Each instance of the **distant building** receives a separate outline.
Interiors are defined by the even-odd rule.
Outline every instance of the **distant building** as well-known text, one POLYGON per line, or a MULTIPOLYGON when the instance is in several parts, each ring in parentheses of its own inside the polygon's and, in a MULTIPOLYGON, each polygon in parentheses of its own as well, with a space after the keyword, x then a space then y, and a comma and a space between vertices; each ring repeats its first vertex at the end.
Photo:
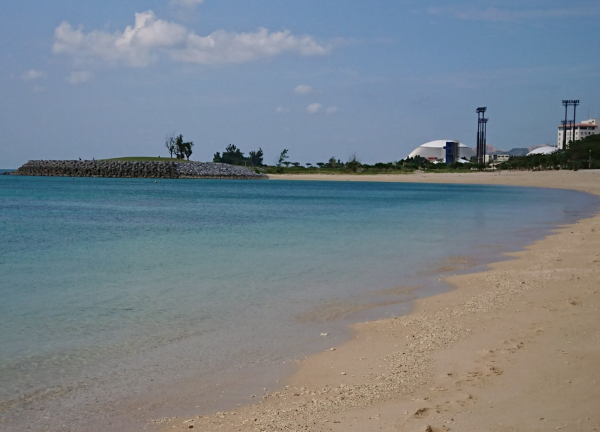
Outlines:
POLYGON ((453 142, 458 143, 458 152, 460 159, 470 160, 471 157, 475 156, 475 152, 470 148, 456 140, 436 140, 421 145, 412 151, 408 156, 408 158, 414 158, 416 155, 427 159, 430 161, 436 161, 440 160, 445 161, 446 157, 446 146, 447 142, 453 142))
POLYGON ((486 155, 485 154, 484 163, 501 163, 509 160, 511 156, 510 154, 497 154, 489 155, 490 154, 486 155))
POLYGON ((460 143, 455 141, 448 141, 444 147, 445 153, 445 164, 452 164, 458 162, 460 159, 460 143))
POLYGON ((507 161, 510 159, 510 155, 508 154, 493 154, 492 157, 494 162, 498 162, 499 163, 507 161))
MULTIPOLYGON (((589 119, 575 125, 574 130, 574 138, 573 135, 573 125, 567 125, 566 136, 566 141, 567 145, 570 141, 574 141, 582 139, 590 135, 600 134, 600 119, 589 119)), ((557 141, 559 149, 563 149, 563 124, 558 127, 558 139, 557 141)))
POLYGON ((548 155, 546 154, 551 154, 559 150, 557 147, 553 147, 546 145, 537 148, 528 153, 526 156, 536 155, 543 154, 548 155))

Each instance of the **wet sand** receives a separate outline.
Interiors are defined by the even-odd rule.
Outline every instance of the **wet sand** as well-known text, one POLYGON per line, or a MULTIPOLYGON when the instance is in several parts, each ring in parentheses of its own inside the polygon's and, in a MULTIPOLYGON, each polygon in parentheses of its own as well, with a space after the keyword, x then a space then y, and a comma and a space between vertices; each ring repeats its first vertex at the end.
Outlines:
MULTIPOLYGON (((232 412, 153 423, 160 430, 242 431, 449 431, 587 431, 600 430, 600 307, 600 214, 572 225, 565 226, 520 252, 511 254, 514 259, 493 263, 483 272, 451 276, 446 280, 457 289, 417 301, 411 315, 356 324, 352 340, 301 361, 295 373, 279 388, 248 396, 249 405, 232 412)), ((276 179, 295 180, 387 181, 515 185, 572 189, 600 195, 600 171, 560 171, 556 172, 537 172, 355 176, 271 176, 276 179)))

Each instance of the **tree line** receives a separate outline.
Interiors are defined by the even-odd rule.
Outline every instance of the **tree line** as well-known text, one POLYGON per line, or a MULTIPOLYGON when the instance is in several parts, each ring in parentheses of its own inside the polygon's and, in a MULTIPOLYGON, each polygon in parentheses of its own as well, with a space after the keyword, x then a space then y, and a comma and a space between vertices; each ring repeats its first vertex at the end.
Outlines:
POLYGON ((600 135, 590 135, 582 139, 568 143, 567 149, 558 151, 551 154, 542 154, 512 158, 505 162, 499 165, 499 169, 518 170, 537 170, 560 169, 570 169, 574 170, 591 168, 596 169, 600 168, 600 135))
MULTIPOLYGON (((456 163, 448 165, 441 163, 434 163, 422 157, 418 156, 385 163, 379 162, 371 165, 362 163, 354 153, 345 162, 333 155, 325 162, 309 163, 303 164, 291 161, 288 148, 282 150, 274 166, 264 165, 264 153, 262 149, 251 151, 247 155, 234 144, 229 144, 222 153, 216 151, 212 162, 251 167, 258 171, 265 173, 272 173, 317 171, 328 171, 362 173, 374 173, 399 171, 410 172, 417 170, 433 170, 437 171, 450 170, 481 170, 491 168, 487 165, 479 164, 473 159, 468 163, 456 163)), ((544 169, 567 169, 600 168, 600 135, 591 135, 583 139, 569 143, 567 150, 558 151, 552 154, 515 157, 495 166, 496 169, 513 170, 544 169)), ((190 159, 194 142, 184 142, 182 134, 177 136, 173 133, 167 136, 165 145, 171 156, 175 155, 179 159, 190 159)))
POLYGON ((233 165, 247 166, 260 167, 264 166, 263 161, 264 154, 261 148, 256 151, 250 151, 247 157, 244 154, 235 144, 229 144, 223 153, 216 152, 213 157, 213 162, 220 163, 225 163, 233 165))

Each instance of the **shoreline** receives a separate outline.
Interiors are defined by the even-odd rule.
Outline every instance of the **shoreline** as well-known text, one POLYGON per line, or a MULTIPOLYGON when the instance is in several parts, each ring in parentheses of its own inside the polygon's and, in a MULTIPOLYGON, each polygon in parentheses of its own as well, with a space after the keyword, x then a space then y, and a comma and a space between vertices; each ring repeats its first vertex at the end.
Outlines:
MULTIPOLYGON (((600 333, 596 328, 599 290, 594 289, 600 269, 600 214, 557 229, 551 234, 516 253, 506 254, 514 259, 490 263, 485 271, 444 278, 456 289, 414 301, 413 311, 404 316, 352 325, 353 338, 332 349, 301 360, 297 370, 278 391, 256 396, 261 401, 233 412, 155 423, 161 430, 264 430, 429 430, 435 431, 456 430, 546 430, 550 429, 589 430, 600 429, 600 416, 594 408, 600 400, 594 373, 600 357, 600 333)), ((571 189, 600 195, 600 171, 555 171, 546 172, 386 175, 370 176, 288 175, 268 176, 274 180, 385 181, 442 183, 490 184, 571 189)))
POLYGON ((357 175, 345 174, 334 175, 322 174, 304 174, 294 175, 286 174, 268 175, 269 180, 320 181, 341 181, 374 182, 421 183, 466 184, 542 187, 562 189, 570 189, 599 194, 588 189, 587 180, 592 179, 600 180, 600 170, 583 170, 575 171, 559 170, 555 171, 493 171, 465 173, 424 173, 402 174, 357 175))

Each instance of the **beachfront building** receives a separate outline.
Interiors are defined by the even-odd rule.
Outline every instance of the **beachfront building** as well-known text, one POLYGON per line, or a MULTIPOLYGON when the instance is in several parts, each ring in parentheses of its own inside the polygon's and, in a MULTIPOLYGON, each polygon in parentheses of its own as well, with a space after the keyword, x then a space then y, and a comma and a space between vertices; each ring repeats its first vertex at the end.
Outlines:
POLYGON ((459 158, 469 160, 475 155, 475 152, 470 148, 456 140, 434 140, 421 145, 412 151, 408 156, 408 158, 412 158, 419 156, 427 159, 432 162, 439 161, 445 161, 446 155, 446 144, 449 142, 454 142, 458 143, 459 153, 459 158))
MULTIPOLYGON (((600 134, 600 119, 590 119, 574 125, 574 129, 572 125, 567 125, 566 136, 566 142, 574 141, 582 139, 590 135, 600 134)), ((563 149, 563 140, 564 126, 561 124, 558 128, 558 139, 557 141, 559 149, 563 149)))

